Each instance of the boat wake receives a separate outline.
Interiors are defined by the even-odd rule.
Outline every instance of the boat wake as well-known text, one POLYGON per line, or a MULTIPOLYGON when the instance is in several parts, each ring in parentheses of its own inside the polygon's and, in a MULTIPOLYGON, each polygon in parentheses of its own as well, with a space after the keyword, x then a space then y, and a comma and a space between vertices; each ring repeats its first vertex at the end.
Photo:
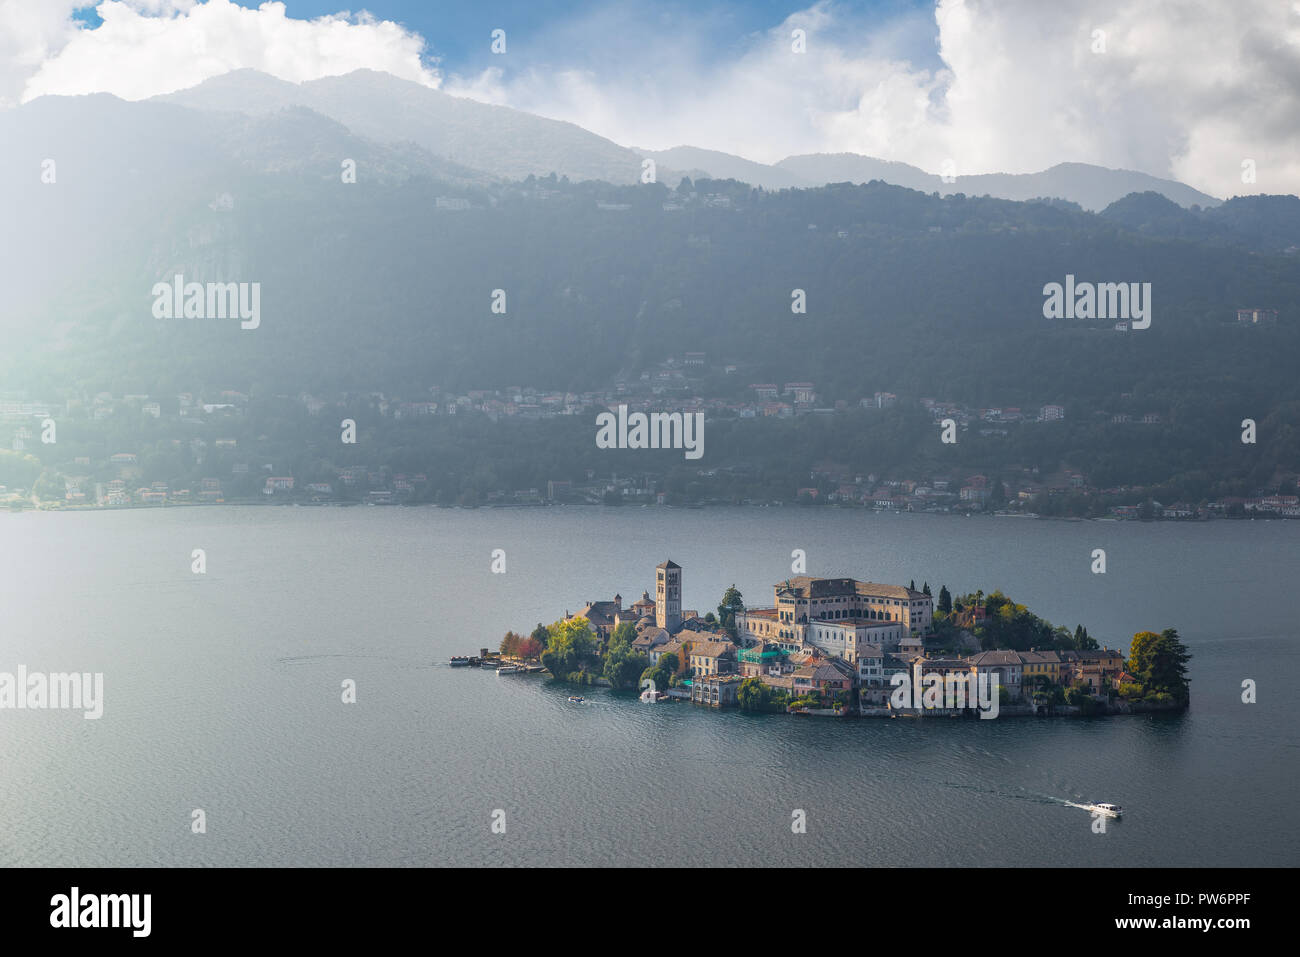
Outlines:
POLYGON ((1081 804, 1063 799, 1057 799, 1063 806, 1067 806, 1084 810, 1091 810, 1090 805, 1081 804))
POLYGON ((1114 818, 1119 818, 1123 810, 1114 805, 1102 803, 1079 803, 1068 799, 1045 796, 1054 803, 1064 806, 1084 810, 1094 815, 1099 813, 1114 818))
POLYGON ((954 789, 965 790, 1007 798, 1042 804, 1052 804, 1059 803, 1061 799, 1029 792, 1018 793, 1009 791, 947 782, 946 786, 954 789))
POLYGON ((1089 811, 1093 810, 1092 805, 1078 803, 1071 800, 1059 797, 1021 789, 1020 793, 1002 790, 947 782, 946 786, 955 789, 965 790, 1018 800, 1028 801, 1032 803, 1076 808, 1089 811))

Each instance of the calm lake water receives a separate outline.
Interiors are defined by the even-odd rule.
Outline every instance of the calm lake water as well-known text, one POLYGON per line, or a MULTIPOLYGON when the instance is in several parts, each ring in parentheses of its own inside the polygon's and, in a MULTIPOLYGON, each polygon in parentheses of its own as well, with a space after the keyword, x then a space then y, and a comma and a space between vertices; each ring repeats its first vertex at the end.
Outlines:
POLYGON ((0 710, 0 865, 1000 865, 1294 865, 1300 862, 1298 784, 1300 522, 1086 523, 802 510, 311 508, 228 507, 0 516, 0 670, 104 672, 105 716, 85 721, 78 712, 0 710), (638 703, 635 697, 587 690, 588 705, 568 704, 566 687, 537 677, 498 677, 444 662, 618 591, 628 603, 652 586, 654 566, 669 556, 684 567, 684 605, 705 612, 734 581, 750 604, 768 605, 797 548, 807 550, 809 573, 1004 591, 1048 619, 1125 649, 1134 631, 1176 627, 1192 650, 1193 706, 1187 716, 997 721, 800 719, 638 703), (1096 835, 1089 814, 1061 802, 1083 800, 1118 802, 1127 814, 1096 835), (1107 575, 1089 572, 1094 547, 1107 549, 1107 575), (1258 704, 1240 703, 1244 678, 1258 681, 1258 704), (207 834, 190 834, 192 809, 206 811, 207 834), (194 548, 206 549, 207 575, 190 572, 194 548), (507 573, 491 574, 492 549, 506 550, 507 573), (342 680, 356 680, 357 704, 341 703, 342 680), (792 810, 807 812, 807 834, 791 833, 792 810), (506 834, 491 833, 493 810, 505 811, 506 834))

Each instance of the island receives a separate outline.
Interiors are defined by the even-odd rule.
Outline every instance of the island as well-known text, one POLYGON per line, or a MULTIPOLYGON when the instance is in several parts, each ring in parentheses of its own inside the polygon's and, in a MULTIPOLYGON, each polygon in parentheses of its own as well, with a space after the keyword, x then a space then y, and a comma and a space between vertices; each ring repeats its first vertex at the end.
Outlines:
POLYGON ((776 584, 769 607, 748 607, 734 584, 726 590, 715 613, 682 608, 683 568, 669 559, 655 567, 654 597, 648 589, 626 608, 621 593, 608 600, 591 600, 548 626, 540 623, 527 635, 508 631, 495 660, 514 670, 526 665, 569 683, 646 691, 642 700, 679 699, 710 707, 805 715, 903 717, 1086 716, 1186 710, 1189 706, 1188 650, 1174 628, 1134 633, 1127 653, 1097 642, 1081 624, 1072 631, 1044 620, 999 591, 952 596, 945 585, 935 598, 929 586, 880 584, 851 578, 792 577, 776 584))

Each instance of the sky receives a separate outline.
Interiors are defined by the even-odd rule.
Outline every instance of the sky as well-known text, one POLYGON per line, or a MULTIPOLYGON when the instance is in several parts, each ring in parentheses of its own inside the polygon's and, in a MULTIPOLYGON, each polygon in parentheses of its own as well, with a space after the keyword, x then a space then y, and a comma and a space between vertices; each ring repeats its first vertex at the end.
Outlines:
POLYGON ((854 152, 955 174, 1038 171, 1059 162, 1086 162, 1173 178, 1220 197, 1250 193, 1300 193, 1300 0, 728 0, 531 0, 512 3, 374 0, 353 12, 322 0, 257 3, 226 0, 0 0, 0 110, 44 95, 107 92, 132 100, 181 89, 228 70, 251 67, 297 83, 368 66, 451 93, 574 122, 626 146, 661 149, 686 143, 770 163, 801 152, 854 152), (504 52, 492 50, 495 30, 504 31, 504 52))

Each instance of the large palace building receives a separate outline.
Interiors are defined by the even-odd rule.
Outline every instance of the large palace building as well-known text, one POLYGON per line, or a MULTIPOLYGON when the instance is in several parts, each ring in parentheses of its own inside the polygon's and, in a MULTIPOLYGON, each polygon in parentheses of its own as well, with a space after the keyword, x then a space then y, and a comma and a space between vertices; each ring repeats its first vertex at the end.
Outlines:
POLYGON ((765 641, 793 650, 806 643, 851 661, 855 660, 857 646, 870 645, 892 651, 920 644, 918 638, 931 630, 933 609, 932 596, 902 586, 886 585, 846 578, 818 578, 799 576, 774 585, 775 607, 750 609, 736 616, 742 644, 765 641))

